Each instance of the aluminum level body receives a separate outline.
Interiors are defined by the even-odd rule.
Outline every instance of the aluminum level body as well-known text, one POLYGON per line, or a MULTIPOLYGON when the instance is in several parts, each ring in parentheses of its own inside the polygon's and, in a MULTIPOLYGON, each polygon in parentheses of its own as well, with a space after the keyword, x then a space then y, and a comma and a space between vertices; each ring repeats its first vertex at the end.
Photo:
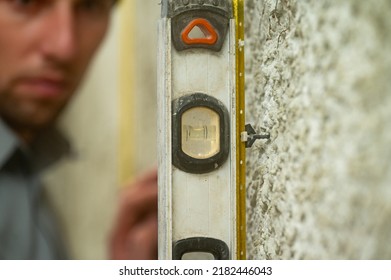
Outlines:
POLYGON ((190 1, 163 1, 162 17, 159 23, 158 76, 158 152, 159 178, 159 259, 181 259, 188 255, 203 258, 209 255, 214 259, 235 259, 237 255, 237 159, 237 93, 236 44, 235 23, 232 6, 229 1, 190 1), (200 29, 203 34, 192 34, 193 29, 200 29), (210 150, 210 154, 202 155, 203 149, 210 150))

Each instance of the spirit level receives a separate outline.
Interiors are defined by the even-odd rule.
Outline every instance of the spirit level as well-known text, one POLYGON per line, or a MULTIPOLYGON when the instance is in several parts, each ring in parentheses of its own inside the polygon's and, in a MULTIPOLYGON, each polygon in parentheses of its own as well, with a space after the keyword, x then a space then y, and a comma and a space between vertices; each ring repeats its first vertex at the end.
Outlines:
POLYGON ((159 259, 245 259, 245 145, 242 141, 244 130, 244 103, 243 0, 162 0, 162 17, 159 24, 158 104, 159 182, 159 259))

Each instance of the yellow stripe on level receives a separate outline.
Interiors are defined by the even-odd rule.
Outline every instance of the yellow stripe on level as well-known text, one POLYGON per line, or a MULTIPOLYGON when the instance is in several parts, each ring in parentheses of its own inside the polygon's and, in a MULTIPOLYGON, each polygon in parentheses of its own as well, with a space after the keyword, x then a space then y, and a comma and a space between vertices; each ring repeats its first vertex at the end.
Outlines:
POLYGON ((234 12, 236 27, 236 98, 237 102, 236 106, 237 118, 236 122, 237 136, 236 144, 237 144, 237 192, 237 259, 242 260, 246 259, 246 182, 245 178, 246 174, 246 157, 245 144, 241 140, 240 133, 245 130, 245 100, 244 89, 245 81, 244 72, 245 74, 244 61, 244 0, 233 0, 234 12))
POLYGON ((122 1, 118 8, 120 25, 119 40, 119 69, 120 67, 119 76, 119 140, 118 158, 119 162, 119 179, 121 185, 125 185, 134 175, 135 168, 133 163, 135 155, 134 129, 134 121, 135 119, 133 115, 134 109, 134 66, 132 63, 134 55, 134 44, 135 26, 134 21, 135 1, 128 1, 122 1))

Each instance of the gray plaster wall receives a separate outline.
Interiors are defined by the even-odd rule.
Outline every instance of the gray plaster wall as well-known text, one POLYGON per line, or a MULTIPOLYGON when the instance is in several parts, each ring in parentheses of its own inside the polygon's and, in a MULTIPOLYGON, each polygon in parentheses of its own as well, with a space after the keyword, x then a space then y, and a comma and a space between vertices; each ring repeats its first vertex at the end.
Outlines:
POLYGON ((247 155, 248 209, 248 259, 391 259, 391 0, 358 1, 354 0, 246 0, 246 36, 247 122, 253 123, 258 131, 264 129, 272 133, 269 141, 256 143, 247 155))

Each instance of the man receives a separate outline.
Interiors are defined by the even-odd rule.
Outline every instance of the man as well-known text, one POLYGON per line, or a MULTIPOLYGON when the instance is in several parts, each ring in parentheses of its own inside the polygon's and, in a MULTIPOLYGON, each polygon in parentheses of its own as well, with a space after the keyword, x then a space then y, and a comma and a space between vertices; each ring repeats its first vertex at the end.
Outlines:
MULTIPOLYGON (((62 136, 54 128, 55 121, 70 99, 80 83, 95 52, 106 34, 115 0, 0 0, 0 238, 0 259, 61 259, 66 257, 59 238, 60 234, 42 193, 39 176, 44 169, 57 160, 68 151, 69 146, 62 136)), ((157 208, 156 171, 152 171, 135 182, 132 190, 128 190, 122 195, 119 213, 113 232, 110 251, 112 258, 128 258, 143 259, 156 257, 157 236, 156 215, 157 208)))

